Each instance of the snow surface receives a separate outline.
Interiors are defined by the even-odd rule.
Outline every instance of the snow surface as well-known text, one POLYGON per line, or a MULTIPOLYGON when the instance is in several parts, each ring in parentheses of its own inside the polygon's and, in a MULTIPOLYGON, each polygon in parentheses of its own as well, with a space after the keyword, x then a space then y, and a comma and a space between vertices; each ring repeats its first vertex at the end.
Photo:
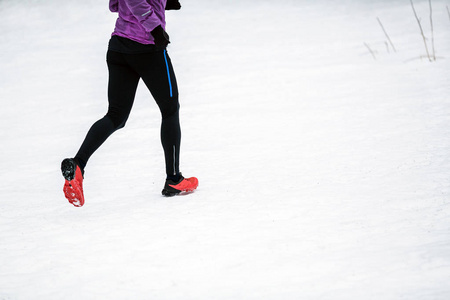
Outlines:
MULTIPOLYGON (((181 12, 168 12, 168 31, 172 40, 169 50, 178 78, 182 109, 182 172, 200 179, 198 192, 169 199, 159 195, 164 182, 164 162, 159 137, 160 111, 142 84, 127 126, 113 135, 91 159, 85 175, 85 207, 75 208, 63 198, 60 160, 74 155, 91 124, 105 114, 107 78, 105 52, 116 16, 108 11, 107 1, 0 0, 0 127, 1 152, 0 165, 0 299, 336 299, 450 299, 450 19, 446 9, 450 1, 433 1, 434 37, 437 61, 424 60, 425 48, 409 1, 315 1, 211 0, 184 1, 181 12), (380 19, 398 51, 394 54, 376 18, 380 19), (374 60, 364 42, 376 53, 374 60)), ((431 49, 428 1, 414 1, 431 49)))

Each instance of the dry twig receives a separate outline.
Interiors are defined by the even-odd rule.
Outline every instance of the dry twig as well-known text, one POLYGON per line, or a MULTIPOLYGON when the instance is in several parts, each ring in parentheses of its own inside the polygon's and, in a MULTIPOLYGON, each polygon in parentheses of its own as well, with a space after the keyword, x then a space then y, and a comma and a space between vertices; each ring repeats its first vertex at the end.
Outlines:
POLYGON ((424 43, 427 56, 429 60, 429 61, 433 61, 432 60, 430 56, 427 44, 425 35, 424 34, 422 26, 419 18, 414 7, 413 1, 411 0, 410 0, 411 4, 414 14, 419 26, 420 30, 424 43))
POLYGON ((374 60, 376 60, 375 52, 373 51, 367 43, 364 43, 365 47, 368 49, 372 56, 373 56, 374 60))
POLYGON ((435 62, 436 60, 435 48, 434 41, 434 29, 433 22, 432 7, 431 0, 429 0, 430 16, 431 35, 432 53, 432 58, 435 62))
POLYGON ((395 47, 386 31, 383 25, 378 17, 377 16, 377 20, 385 35, 389 42, 391 46, 395 53, 396 52, 397 52, 395 47))

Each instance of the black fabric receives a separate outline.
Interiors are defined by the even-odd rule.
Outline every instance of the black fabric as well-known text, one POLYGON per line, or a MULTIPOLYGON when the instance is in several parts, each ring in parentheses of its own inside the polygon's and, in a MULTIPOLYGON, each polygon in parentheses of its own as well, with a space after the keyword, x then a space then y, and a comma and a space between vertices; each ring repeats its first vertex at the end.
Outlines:
POLYGON ((179 10, 181 7, 181 5, 178 0, 167 0, 165 10, 179 10))
POLYGON ((170 43, 169 36, 166 31, 161 27, 163 26, 158 26, 152 30, 151 33, 154 39, 154 42, 156 46, 161 46, 165 47, 170 43))
POLYGON ((167 175, 179 175, 179 159, 181 135, 179 116, 178 87, 170 58, 165 50, 136 54, 121 53, 109 50, 107 54, 107 61, 109 72, 108 97, 109 105, 107 115, 93 124, 75 157, 80 163, 85 165, 91 156, 113 132, 124 127, 132 108, 138 83, 141 77, 155 100, 160 110, 162 118, 161 129, 161 140, 164 151, 167 175))
POLYGON ((133 54, 139 54, 144 53, 155 52, 164 50, 166 46, 164 45, 146 44, 142 44, 132 40, 122 37, 114 35, 111 38, 109 42, 108 49, 109 50, 122 53, 133 54))

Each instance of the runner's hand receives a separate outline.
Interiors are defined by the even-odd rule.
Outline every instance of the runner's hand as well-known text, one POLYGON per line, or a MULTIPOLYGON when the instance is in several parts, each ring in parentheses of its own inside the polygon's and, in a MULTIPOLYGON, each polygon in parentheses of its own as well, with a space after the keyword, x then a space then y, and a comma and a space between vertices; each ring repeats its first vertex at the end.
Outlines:
POLYGON ((181 5, 178 0, 167 0, 167 1, 166 5, 165 10, 179 10, 181 7, 181 5))
POLYGON ((152 37, 153 35, 154 41, 156 46, 166 46, 170 43, 169 36, 159 24, 152 32, 151 30, 152 37))

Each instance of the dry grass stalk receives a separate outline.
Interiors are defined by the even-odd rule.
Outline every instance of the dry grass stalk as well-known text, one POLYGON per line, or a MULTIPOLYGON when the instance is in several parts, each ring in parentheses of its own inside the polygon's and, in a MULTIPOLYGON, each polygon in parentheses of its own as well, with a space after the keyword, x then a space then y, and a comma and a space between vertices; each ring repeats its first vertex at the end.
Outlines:
POLYGON ((428 46, 426 40, 420 20, 417 14, 412 0, 410 0, 413 11, 416 19, 418 23, 423 40, 424 43, 427 56, 430 62, 432 61, 431 57, 429 53, 428 46))
POLYGON ((397 52, 395 47, 391 40, 382 23, 378 17, 377 16, 377 20, 384 33, 390 44, 394 52, 397 52))
POLYGON ((375 52, 373 51, 367 43, 364 43, 365 47, 367 48, 374 59, 375 61, 376 59, 375 52))
POLYGON ((436 60, 435 48, 434 41, 434 31, 433 18, 433 14, 431 0, 429 0, 430 16, 431 35, 432 53, 432 58, 435 62, 436 60))

